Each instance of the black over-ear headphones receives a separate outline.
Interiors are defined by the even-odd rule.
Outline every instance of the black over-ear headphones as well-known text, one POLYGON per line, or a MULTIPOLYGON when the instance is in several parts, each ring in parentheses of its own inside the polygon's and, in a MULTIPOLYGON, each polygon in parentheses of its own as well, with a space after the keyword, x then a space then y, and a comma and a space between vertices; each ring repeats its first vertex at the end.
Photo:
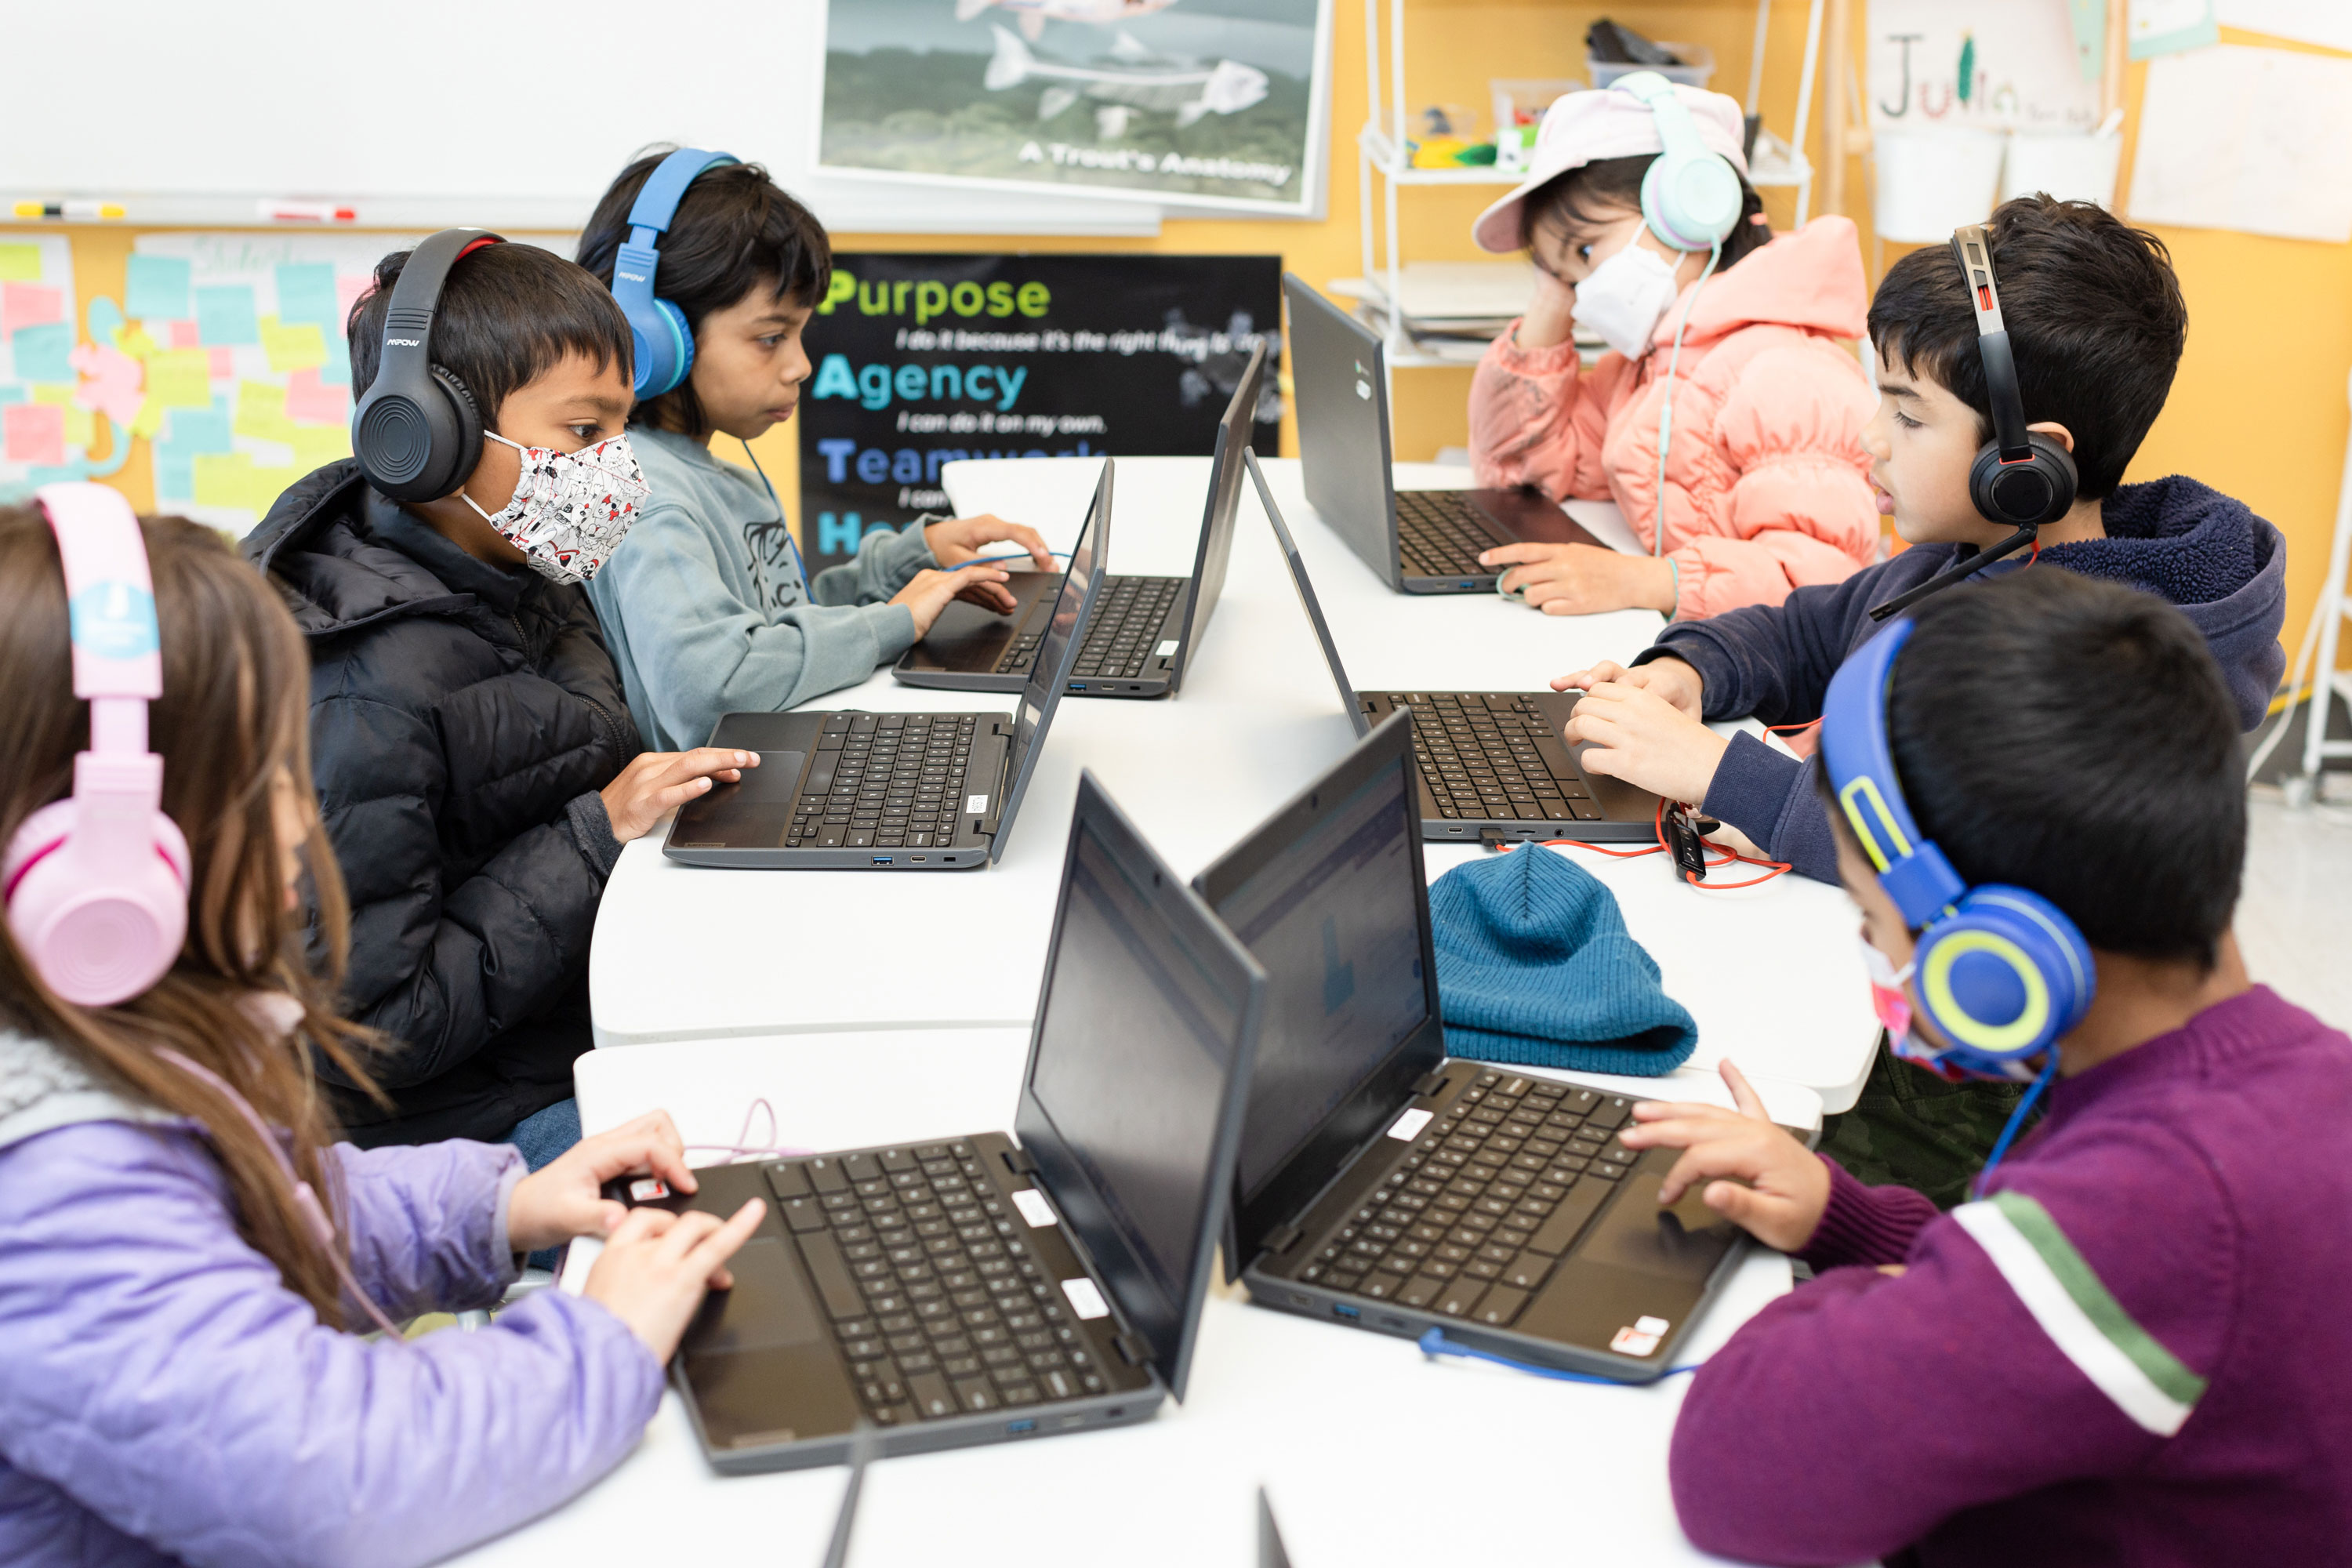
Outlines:
POLYGON ((1975 316, 1994 438, 1980 448, 1971 466, 1969 483, 1971 502, 1984 518, 2015 531, 2006 539, 1869 611, 1872 620, 1883 622, 1938 590, 1948 587, 2036 541, 2040 527, 2066 516, 2077 497, 2078 473, 2071 453, 2051 437, 2028 430, 2011 349, 2001 313, 1987 229, 1979 224, 1958 228, 1950 242, 1975 316))
POLYGON ((396 500, 419 502, 436 500, 457 490, 479 461, 483 442, 481 414, 472 395, 461 380, 431 360, 431 329, 440 293, 454 263, 478 247, 502 242, 502 236, 460 227, 434 234, 413 249, 397 279, 385 314, 377 374, 352 415, 352 448, 363 473, 376 489, 396 500))
POLYGON ((1973 224, 1958 229, 1949 244, 1967 285, 1979 331, 1979 346, 1995 436, 1976 456, 1969 475, 1970 500, 1985 519, 2014 528, 2035 528, 2063 518, 2074 505, 2078 485, 2077 471, 2070 452, 2049 437, 2028 430, 2013 356, 2002 317, 1986 227, 1973 224))

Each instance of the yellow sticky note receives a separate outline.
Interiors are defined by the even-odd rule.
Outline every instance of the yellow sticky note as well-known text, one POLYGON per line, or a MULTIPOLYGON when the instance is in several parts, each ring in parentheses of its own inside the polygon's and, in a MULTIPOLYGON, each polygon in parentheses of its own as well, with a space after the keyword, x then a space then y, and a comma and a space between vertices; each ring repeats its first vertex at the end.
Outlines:
POLYGON ((131 358, 144 361, 154 355, 159 350, 159 345, 141 323, 133 322, 115 330, 114 337, 117 349, 131 358))
POLYGON ((273 384, 241 381, 236 395, 233 431, 234 435, 272 441, 291 441, 296 430, 287 414, 285 387, 273 384))
POLYGON ((94 444, 96 437, 93 411, 68 405, 64 412, 63 442, 68 448, 86 451, 94 444))
POLYGON ((30 400, 33 404, 69 407, 73 405, 75 385, 64 383, 43 383, 31 385, 30 400))
POLYGON ((291 440, 294 456, 294 468, 299 473, 306 474, 328 464, 351 456, 352 452, 348 427, 341 425, 293 427, 291 440))
POLYGON ((147 359, 148 387, 152 399, 165 407, 210 407, 211 356, 202 348, 154 352, 147 359))
POLYGON ((259 334, 272 372, 282 374, 323 366, 326 362, 325 343, 318 323, 307 321, 281 325, 274 317, 263 317, 259 322, 259 334))
POLYGON ((34 245, 20 243, 0 244, 0 281, 38 282, 42 277, 39 247, 34 245))
POLYGON ((151 391, 129 426, 130 435, 136 437, 152 439, 160 432, 164 419, 165 406, 151 391))
POLYGON ((197 454, 193 460, 193 498, 197 505, 245 510, 257 513, 266 512, 281 492, 302 475, 293 465, 256 466, 247 453, 197 454))

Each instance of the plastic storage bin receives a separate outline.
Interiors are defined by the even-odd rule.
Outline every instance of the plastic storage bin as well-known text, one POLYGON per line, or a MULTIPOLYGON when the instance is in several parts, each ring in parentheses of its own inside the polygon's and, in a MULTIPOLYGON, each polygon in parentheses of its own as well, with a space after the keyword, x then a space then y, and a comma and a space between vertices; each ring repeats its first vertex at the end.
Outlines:
POLYGON ((1638 70, 1653 69, 1673 81, 1704 89, 1707 86, 1716 65, 1712 50, 1706 46, 1659 39, 1656 46, 1671 52, 1687 63, 1678 66, 1650 67, 1630 62, 1603 61, 1588 55, 1587 63, 1594 89, 1607 88, 1616 79, 1638 70))

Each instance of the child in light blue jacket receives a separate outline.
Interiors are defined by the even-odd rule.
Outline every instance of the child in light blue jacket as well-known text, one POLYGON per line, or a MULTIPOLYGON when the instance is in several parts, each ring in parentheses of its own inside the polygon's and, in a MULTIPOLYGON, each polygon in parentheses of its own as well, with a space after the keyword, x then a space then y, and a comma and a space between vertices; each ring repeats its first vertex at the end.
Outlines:
MULTIPOLYGON (((695 343, 689 374, 674 388, 644 398, 632 416, 632 438, 652 493, 621 554, 588 585, 640 731, 653 746, 700 745, 725 711, 781 710, 864 679, 924 636, 945 605, 956 597, 1002 611, 1014 606, 1003 569, 971 563, 984 545, 1009 541, 1029 550, 1037 571, 1055 569, 1043 541, 1033 530, 990 516, 917 522, 867 534, 856 559, 806 579, 772 489, 709 449, 715 435, 750 442, 791 416, 812 370, 801 335, 830 278, 830 242, 815 218, 754 165, 730 162, 703 169, 686 188, 660 243, 655 291, 682 311, 695 343)), ((610 286, 638 195, 665 161, 656 153, 630 164, 602 198, 581 239, 579 261, 610 286)))

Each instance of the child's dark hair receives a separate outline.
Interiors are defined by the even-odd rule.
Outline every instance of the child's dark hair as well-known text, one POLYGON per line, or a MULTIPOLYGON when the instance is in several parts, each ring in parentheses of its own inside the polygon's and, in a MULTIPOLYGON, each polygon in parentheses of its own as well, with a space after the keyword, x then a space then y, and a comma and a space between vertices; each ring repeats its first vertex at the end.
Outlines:
MULTIPOLYGON (((1539 232, 1556 227, 1572 239, 1642 209, 1641 189, 1644 174, 1659 154, 1643 154, 1595 161, 1563 174, 1529 194, 1520 206, 1520 246, 1531 249, 1539 232)), ((1742 176, 1742 211, 1723 243, 1718 269, 1727 268, 1770 241, 1772 233, 1765 218, 1761 196, 1742 176)))
MULTIPOLYGON (((486 426, 492 428, 506 397, 551 370, 570 353, 581 354, 604 368, 617 363, 626 380, 633 369, 633 345, 625 319, 608 290, 579 265, 536 246, 510 241, 474 249, 453 265, 441 291, 431 331, 431 360, 465 383, 486 426)), ((362 396, 377 374, 385 318, 395 285, 412 252, 389 254, 376 266, 373 288, 354 303, 347 321, 353 396, 362 396)))
MULTIPOLYGON (((2013 199, 1996 209, 1988 224, 2000 300, 2028 421, 2055 421, 2071 432, 2082 498, 2099 499, 2112 493, 2167 399, 2185 343, 2188 311, 2164 242, 2093 204, 2037 195, 2013 199)), ((1967 283, 1948 245, 1933 245, 1905 256, 1889 269, 1867 313, 1869 336, 1888 363, 1936 381, 1977 412, 1981 439, 1991 436, 1990 409, 1967 283)))
POLYGON ((1916 627, 1895 664, 1888 702, 1889 740, 1900 784, 1918 826, 1970 884, 2006 883, 2041 893, 2072 918, 2094 949, 2211 968, 2239 895, 2247 827, 2241 736, 2235 704, 2201 634, 2175 606, 2135 590, 2045 567, 1935 596, 1916 611, 1916 627))
MULTIPOLYGON (((698 332, 707 314, 735 305, 756 289, 765 288, 773 299, 812 307, 823 300, 830 279, 832 254, 826 231, 806 207, 775 184, 759 163, 738 163, 709 169, 688 184, 669 228, 660 239, 656 294, 681 310, 690 332, 698 332)), ((670 150, 664 148, 642 156, 623 171, 598 203, 582 235, 577 253, 580 264, 610 287, 617 249, 629 237, 628 216, 642 186, 670 150)), ((638 405, 632 420, 699 437, 710 433, 708 421, 688 383, 638 405)))

